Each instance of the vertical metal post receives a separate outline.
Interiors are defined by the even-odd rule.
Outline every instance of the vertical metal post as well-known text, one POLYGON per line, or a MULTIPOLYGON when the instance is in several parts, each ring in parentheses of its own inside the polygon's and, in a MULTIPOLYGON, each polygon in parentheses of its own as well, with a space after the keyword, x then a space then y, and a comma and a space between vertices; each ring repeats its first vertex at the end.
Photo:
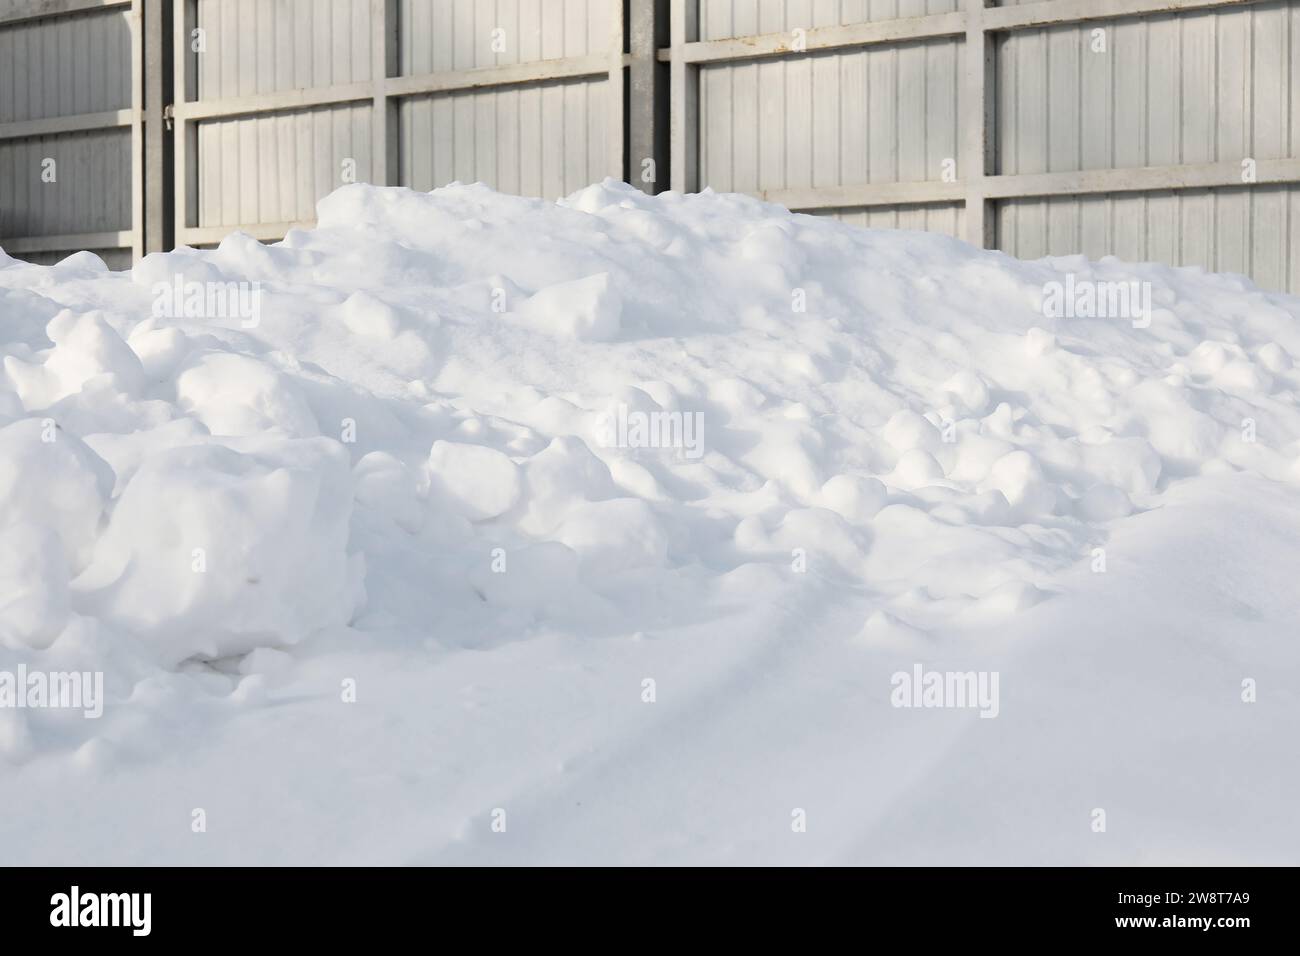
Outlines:
POLYGON ((172 172, 172 144, 166 128, 165 109, 172 99, 170 7, 168 0, 136 0, 143 9, 143 76, 137 75, 137 82, 143 83, 143 168, 138 177, 142 177, 143 253, 164 251, 173 247, 174 210, 172 206, 174 195, 172 172))
POLYGON ((627 99, 628 130, 627 135, 627 161, 629 182, 651 195, 668 187, 669 158, 669 65, 658 61, 658 51, 670 43, 668 9, 666 5, 655 0, 630 0, 628 31, 629 39, 629 91, 627 99))
POLYGON ((398 73, 399 20, 396 0, 371 0, 372 75, 374 84, 372 123, 372 164, 371 183, 383 186, 398 185, 400 180, 398 106, 396 98, 389 98, 387 91, 387 78, 398 73))
POLYGON ((995 61, 992 36, 986 29, 983 20, 986 0, 965 0, 966 30, 963 51, 963 145, 959 174, 965 183, 965 239, 980 248, 996 248, 995 214, 993 206, 984 193, 984 178, 994 172, 995 129, 995 61))
POLYGON ((628 119, 626 115, 627 85, 625 70, 625 55, 627 40, 626 26, 627 22, 626 0, 613 0, 612 5, 610 31, 608 41, 609 69, 608 73, 609 91, 607 126, 607 175, 618 180, 626 179, 626 132, 628 119))
MULTIPOLYGON (((189 121, 177 109, 173 127, 174 167, 174 242, 179 245, 185 241, 185 229, 198 224, 197 139, 197 125, 189 121)), ((173 107, 180 107, 197 99, 196 54, 191 51, 191 38, 197 24, 196 0, 173 0, 173 107)))
POLYGON ((687 63, 685 59, 685 44, 697 40, 699 23, 698 0, 671 0, 671 115, 670 119, 671 141, 670 173, 672 189, 679 192, 690 192, 698 189, 699 90, 699 68, 687 63))
POLYGON ((130 59, 131 121, 131 174, 130 178, 131 198, 131 251, 133 264, 144 256, 145 240, 145 130, 144 9, 144 0, 133 0, 128 14, 131 46, 130 59))

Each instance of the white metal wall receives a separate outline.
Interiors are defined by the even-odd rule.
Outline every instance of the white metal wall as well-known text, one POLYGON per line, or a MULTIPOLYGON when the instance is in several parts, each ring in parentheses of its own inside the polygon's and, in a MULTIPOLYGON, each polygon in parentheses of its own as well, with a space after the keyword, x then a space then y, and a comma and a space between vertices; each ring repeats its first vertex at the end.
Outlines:
MULTIPOLYGON (((615 103, 607 74, 481 90, 468 90, 404 97, 400 105, 401 181, 423 191, 451 181, 482 181, 503 191, 556 198, 613 173, 610 155, 611 114, 623 106, 615 103)), ((568 58, 601 57, 622 49, 622 20, 610 0, 401 0, 399 75, 440 74, 568 58), (504 52, 493 52, 494 30, 499 30, 504 52)))
MULTIPOLYGON (((922 229, 956 235, 1025 257, 1081 252, 1245 272, 1266 288, 1300 290, 1300 0, 1037 0, 986 5, 986 0, 661 0, 671 11, 671 43, 656 55, 670 73, 672 186, 740 191, 862 225, 922 229)), ((316 201, 349 178, 428 189, 458 178, 528 195, 556 196, 641 163, 626 154, 627 67, 654 60, 654 40, 625 44, 626 0, 167 0, 173 7, 176 241, 211 244, 236 227, 267 240, 312 220, 316 201)), ((9 252, 44 259, 91 247, 117 266, 141 252, 140 0, 0 0, 0 238, 9 252), (41 162, 56 160, 57 182, 41 182, 41 162)))
POLYGON ((64 3, 66 12, 37 19, 20 16, 16 5, 0 3, 0 244, 8 253, 39 261, 53 261, 81 248, 95 251, 113 267, 128 265, 138 245, 137 187, 133 159, 138 147, 138 82, 133 82, 133 64, 137 64, 138 14, 133 2, 64 3))
POLYGON ((347 181, 399 183, 426 190, 453 180, 481 181, 510 192, 557 197, 607 175, 623 176, 624 21, 622 0, 176 0, 176 45, 183 50, 176 73, 177 100, 178 242, 210 244, 235 227, 263 239, 279 238, 293 225, 311 222, 317 200, 347 181))
POLYGON ((763 62, 752 61, 703 67, 700 80, 700 173, 702 183, 726 191, 759 192, 891 182, 940 181, 945 158, 955 163, 959 142, 959 44, 950 38, 763 62))
MULTIPOLYGON (((1106 54, 1092 51, 1092 24, 1020 32, 1002 37, 998 52, 998 156, 1003 174, 1025 174, 1093 169, 1287 160, 1300 154, 1300 5, 1274 2, 1223 10, 1121 20, 1106 24, 1106 54)), ((1023 257, 1082 252, 1094 257, 1108 253, 1133 261, 1153 260, 1251 275, 1263 288, 1300 290, 1300 187, 1279 184, 1010 200, 1000 203, 997 220, 1001 248, 1023 257)))
MULTIPOLYGON (((213 118, 197 123, 198 227, 227 227, 312 220, 316 201, 343 183, 344 160, 354 160, 356 181, 369 181, 373 175, 371 155, 371 105, 367 102, 213 118)), ((202 33, 203 50, 194 56, 199 102, 221 101, 266 94, 369 82, 372 75, 370 0, 198 0, 195 25, 202 33)))
POLYGON ((660 55, 673 65, 673 188, 735 190, 863 225, 922 229, 953 234, 1027 258, 1079 252, 1243 272, 1267 288, 1300 292, 1300 3, 1295 0, 1031 0, 988 5, 982 0, 673 0, 673 44, 660 55))

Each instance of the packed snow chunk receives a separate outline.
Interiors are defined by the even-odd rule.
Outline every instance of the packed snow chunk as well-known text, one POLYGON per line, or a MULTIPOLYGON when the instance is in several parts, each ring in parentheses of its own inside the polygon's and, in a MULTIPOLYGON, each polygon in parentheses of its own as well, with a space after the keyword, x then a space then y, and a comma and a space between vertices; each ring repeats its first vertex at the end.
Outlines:
POLYGON ((801 499, 811 501, 819 494, 824 481, 820 463, 824 459, 823 438, 817 430, 797 421, 768 422, 755 446, 744 454, 741 460, 765 478, 778 482, 801 499))
POLYGON ((516 312, 516 316, 527 328, 556 338, 598 342, 612 340, 620 331, 623 306, 622 300, 607 271, 584 278, 547 286, 525 301, 516 312))
POLYGON ((93 274, 110 272, 108 267, 101 257, 90 251, 82 250, 65 257, 56 265, 59 269, 93 274))
POLYGON ((67 622, 70 612, 68 586, 70 574, 62 543, 58 537, 40 523, 21 520, 0 528, 0 646, 44 648, 51 644, 67 622))
POLYGON ((465 517, 472 521, 483 521, 498 517, 518 504, 521 493, 521 479, 518 466, 503 453, 487 446, 438 440, 433 446, 427 462, 430 494, 450 500, 465 517))
POLYGON ((548 535, 572 512, 589 502, 617 498, 620 493, 609 468, 592 451, 585 441, 573 435, 554 439, 547 448, 530 458, 524 465, 524 488, 526 512, 518 525, 527 534, 548 535))
POLYGON ((170 380, 193 346, 189 337, 179 329, 162 326, 159 319, 151 318, 138 324, 130 333, 127 343, 140 361, 147 379, 156 382, 170 380))
POLYGON ((1002 493, 1015 511, 1023 516, 1051 515, 1054 511, 1057 503, 1057 491, 1047 480, 1039 463, 1032 455, 1024 451, 1014 451, 998 459, 991 468, 981 490, 995 490, 1002 493))
POLYGON ((1275 342, 1270 342, 1259 348, 1257 352, 1257 359, 1271 372, 1278 375, 1284 374, 1292 369, 1293 365, 1290 355, 1282 346, 1275 342))
POLYGON ((67 433, 53 418, 21 420, 0 429, 0 529, 20 521, 36 522, 56 536, 61 543, 65 561, 76 572, 88 562, 101 526, 101 520, 115 481, 112 469, 77 437, 67 433))
POLYGON ((958 407, 971 417, 979 417, 986 411, 990 397, 988 386, 978 375, 967 369, 955 373, 942 387, 942 391, 956 400, 958 407))
POLYGON ((418 533, 424 523, 424 512, 418 483, 415 476, 400 459, 386 452, 372 452, 361 459, 354 468, 356 503, 371 514, 381 516, 392 522, 408 534, 418 533))
POLYGON ((177 399, 180 406, 200 421, 216 436, 251 436, 277 430, 290 437, 302 438, 319 436, 320 431, 314 415, 298 387, 284 374, 256 358, 236 353, 209 352, 196 356, 176 378, 177 399))
POLYGON ((78 313, 65 309, 49 322, 46 333, 54 347, 46 353, 43 365, 36 365, 11 356, 5 358, 4 367, 27 408, 35 410, 46 408, 62 398, 79 392, 90 382, 103 376, 105 387, 137 395, 144 381, 144 370, 137 356, 99 312, 78 313))
POLYGON ((246 443, 243 451, 215 444, 168 449, 146 459, 121 494, 89 568, 74 583, 74 607, 143 637, 165 667, 193 657, 212 659, 245 653, 257 647, 290 645, 321 629, 348 624, 358 603, 361 587, 347 549, 353 494, 351 466, 343 446, 329 439, 263 440, 246 443))
POLYGON ((941 482, 945 476, 942 466, 938 460, 928 452, 917 447, 901 455, 889 477, 889 483, 901 488, 911 490, 941 482))
POLYGON ((883 429, 884 438, 896 451, 905 452, 914 449, 934 450, 939 444, 942 436, 934 424, 918 413, 909 409, 904 409, 895 413, 886 423, 883 429))
POLYGON ((1113 485, 1130 495, 1144 495, 1154 490, 1162 472, 1162 459, 1149 442, 1141 438, 1111 438, 1099 444, 1082 446, 1084 461, 1089 472, 1102 482, 1113 485))
POLYGON ((888 496, 886 487, 878 479, 857 475, 842 474, 829 479, 821 488, 821 502, 823 506, 839 514, 851 523, 860 524, 868 522, 884 505, 888 496))
POLYGON ((130 276, 134 284, 148 290, 150 301, 150 314, 156 318, 171 320, 190 318, 211 321, 217 318, 209 308, 209 294, 219 292, 224 296, 229 294, 228 279, 213 258, 211 252, 183 248, 170 252, 149 254, 133 266, 130 276))
POLYGON ((556 538, 578 554, 583 571, 597 575, 664 566, 667 558, 668 537, 650 506, 638 499, 622 498, 588 503, 577 508, 559 528, 556 538))
POLYGON ((393 307, 364 291, 356 291, 341 306, 344 323, 349 330, 361 336, 384 340, 392 340, 401 331, 402 325, 400 314, 393 307))

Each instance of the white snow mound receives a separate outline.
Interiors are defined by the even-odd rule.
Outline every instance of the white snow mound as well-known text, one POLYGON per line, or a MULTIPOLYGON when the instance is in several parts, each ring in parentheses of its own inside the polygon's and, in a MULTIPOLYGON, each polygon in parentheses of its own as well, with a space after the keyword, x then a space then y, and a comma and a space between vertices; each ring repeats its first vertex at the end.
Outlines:
MULTIPOLYGON (((1106 708, 1146 733, 1147 756, 1177 737, 1175 701, 1214 697, 1199 745, 1222 757, 1245 735, 1239 681, 1298 663, 1294 643, 1275 641, 1298 607, 1266 582, 1296 559, 1283 543, 1300 476, 1300 300, 1204 271, 1073 257, 1024 262, 929 234, 862 230, 733 195, 649 196, 611 180, 552 203, 456 184, 426 194, 352 184, 320 202, 317 226, 268 247, 236 233, 215 249, 153 254, 124 275, 83 254, 46 268, 0 256, 0 671, 28 666, 105 672, 105 718, 71 724, 52 712, 0 712, 0 805, 71 800, 67 821, 118 812, 116 829, 148 831, 153 797, 99 811, 47 782, 16 785, 37 755, 77 761, 78 772, 132 760, 143 789, 177 725, 203 740, 198 772, 251 832, 261 811, 229 779, 254 766, 313 790, 332 760, 357 760, 368 769, 326 788, 377 832, 390 823, 403 838, 330 851, 283 819, 262 859, 367 859, 778 860, 958 861, 1001 846, 1006 857, 1133 862, 1141 835, 1115 834, 1102 852, 1053 830, 1054 822, 1108 800, 1189 843, 1234 860, 1296 851, 1300 827, 1230 847, 1193 805, 1163 817, 1113 778, 1073 800, 1006 755, 1023 750, 1086 767, 1124 759, 1112 733, 1083 734, 1078 707, 1106 708), (890 708, 888 675, 916 663, 1003 672, 999 720, 965 722, 983 742, 956 745, 958 724, 890 708), (1070 283, 1140 283, 1151 310, 1132 317, 1047 318, 1044 290, 1070 283), (476 839, 478 817, 510 793, 534 829, 512 849, 476 839), (855 833, 790 843, 789 808, 817 805, 822 820, 857 818, 855 833), (958 795, 999 837, 946 831, 909 845, 958 795), (316 744, 289 761, 248 713, 316 744), (356 679, 359 703, 340 721, 339 686, 356 679), (1231 567, 1218 557, 1244 534, 1256 541, 1231 567), (965 783, 937 788, 926 782, 941 764, 965 783), (678 781, 643 797, 632 778, 678 781), (898 770, 885 784, 844 767, 898 770), (584 824, 571 807, 602 793, 584 824)), ((218 859, 239 849, 139 837, 167 860, 218 859)), ((1250 803, 1297 782, 1293 769, 1262 782, 1216 765, 1250 803)), ((27 844, 9 812, 0 840, 22 859, 27 844)), ((1166 778, 1193 793, 1199 777, 1180 763, 1166 778)), ((1142 794, 1165 793, 1154 777, 1132 784, 1142 794)))

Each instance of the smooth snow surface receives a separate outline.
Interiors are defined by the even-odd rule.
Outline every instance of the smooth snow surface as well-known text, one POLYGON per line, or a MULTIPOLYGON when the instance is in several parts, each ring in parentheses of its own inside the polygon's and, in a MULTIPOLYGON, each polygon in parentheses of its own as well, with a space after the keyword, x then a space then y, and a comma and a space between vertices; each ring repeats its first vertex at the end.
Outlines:
POLYGON ((929 234, 859 230, 732 195, 648 196, 609 181, 552 204, 457 184, 429 194, 349 185, 319 204, 319 227, 269 247, 236 233, 214 250, 150 255, 130 273, 112 274, 90 253, 44 268, 0 256, 0 672, 103 671, 102 718, 65 710, 0 707, 0 863, 1298 863, 1300 567, 1300 299, 1262 292, 1241 277, 1077 257, 1025 263, 929 234), (997 674, 997 711, 893 706, 893 675, 914 670, 997 674), (1151 295, 1147 318, 1044 318, 1044 288, 1070 282, 1141 282, 1151 295), (188 289, 220 289, 246 283, 222 310, 183 308, 188 289))

